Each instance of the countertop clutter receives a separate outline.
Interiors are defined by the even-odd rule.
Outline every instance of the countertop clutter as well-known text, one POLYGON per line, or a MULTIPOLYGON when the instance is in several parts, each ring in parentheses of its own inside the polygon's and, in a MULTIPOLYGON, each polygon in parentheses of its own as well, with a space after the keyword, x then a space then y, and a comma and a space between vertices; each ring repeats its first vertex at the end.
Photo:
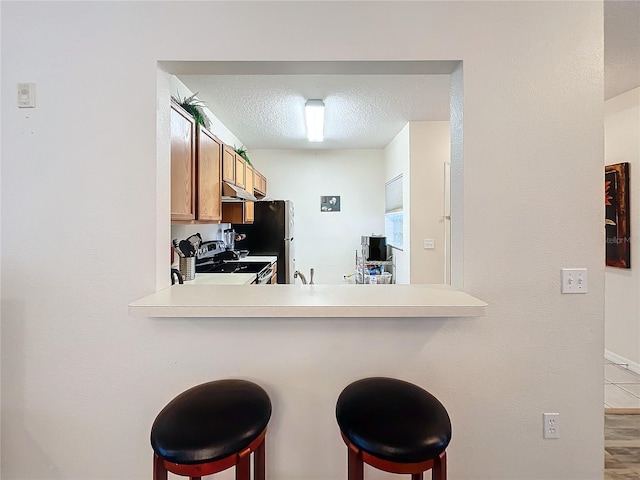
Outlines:
POLYGON ((301 317, 327 318, 332 317, 398 318, 403 317, 477 317, 485 315, 487 304, 471 295, 444 284, 400 285, 316 285, 280 284, 263 287, 252 285, 243 286, 194 284, 190 286, 175 285, 128 304, 130 315, 142 317, 234 317, 238 318, 301 317))

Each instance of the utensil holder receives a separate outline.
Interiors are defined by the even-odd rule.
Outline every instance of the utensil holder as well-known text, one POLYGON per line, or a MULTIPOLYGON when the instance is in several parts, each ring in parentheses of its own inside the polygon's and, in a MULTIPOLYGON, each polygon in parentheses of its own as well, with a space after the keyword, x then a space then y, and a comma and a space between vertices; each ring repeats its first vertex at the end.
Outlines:
POLYGON ((179 270, 182 276, 184 281, 190 281, 195 279, 195 263, 196 257, 179 257, 179 270))

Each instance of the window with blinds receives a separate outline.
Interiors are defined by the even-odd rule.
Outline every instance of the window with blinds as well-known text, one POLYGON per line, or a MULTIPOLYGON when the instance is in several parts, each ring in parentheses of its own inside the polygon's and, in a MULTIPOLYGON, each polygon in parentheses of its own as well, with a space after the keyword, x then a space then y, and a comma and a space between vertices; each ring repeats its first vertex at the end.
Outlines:
POLYGON ((385 183, 385 235, 387 244, 394 248, 401 250, 403 249, 403 177, 402 174, 385 183))

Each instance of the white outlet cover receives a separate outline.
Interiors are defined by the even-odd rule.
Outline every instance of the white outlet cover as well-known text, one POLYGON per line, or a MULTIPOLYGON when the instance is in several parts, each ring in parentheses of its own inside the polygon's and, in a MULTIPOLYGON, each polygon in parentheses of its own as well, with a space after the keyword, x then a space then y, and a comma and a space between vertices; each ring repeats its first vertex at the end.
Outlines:
POLYGON ((543 437, 547 439, 556 439, 560 437, 560 424, 559 413, 543 413, 543 437))
POLYGON ((435 243, 434 239, 424 239, 423 243, 424 249, 434 249, 435 247, 435 243))

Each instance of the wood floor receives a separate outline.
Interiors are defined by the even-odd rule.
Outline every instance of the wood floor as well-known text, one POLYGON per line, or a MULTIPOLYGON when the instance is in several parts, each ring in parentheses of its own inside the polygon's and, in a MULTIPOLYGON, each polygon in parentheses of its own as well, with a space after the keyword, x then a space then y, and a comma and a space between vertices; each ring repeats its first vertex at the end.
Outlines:
POLYGON ((640 415, 616 414, 612 414, 606 413, 605 418, 605 480, 640 480, 640 415))

